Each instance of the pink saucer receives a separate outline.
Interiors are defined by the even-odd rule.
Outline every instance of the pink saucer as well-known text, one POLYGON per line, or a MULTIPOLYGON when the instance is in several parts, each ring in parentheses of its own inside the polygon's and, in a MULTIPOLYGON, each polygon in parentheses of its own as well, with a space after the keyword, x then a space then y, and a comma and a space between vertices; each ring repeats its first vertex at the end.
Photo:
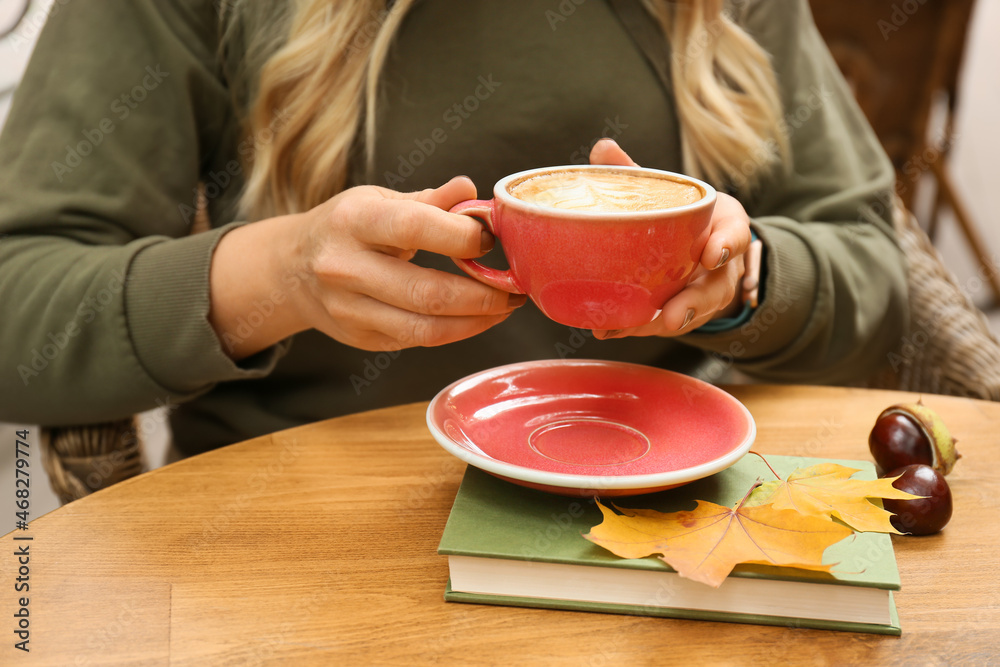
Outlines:
POLYGON ((469 464, 520 485, 566 495, 625 496, 664 490, 711 475, 734 464, 748 451, 756 436, 755 422, 747 409, 727 392, 689 376, 637 364, 592 360, 549 360, 508 365, 476 373, 446 387, 430 403, 426 419, 432 435, 447 450, 469 464))

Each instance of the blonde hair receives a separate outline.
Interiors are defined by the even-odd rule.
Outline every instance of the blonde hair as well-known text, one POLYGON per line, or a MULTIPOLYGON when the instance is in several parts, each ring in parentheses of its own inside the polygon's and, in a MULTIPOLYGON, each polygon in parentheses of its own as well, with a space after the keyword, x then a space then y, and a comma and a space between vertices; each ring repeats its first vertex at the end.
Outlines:
MULTIPOLYGON (((269 14, 249 7, 259 3, 241 2, 223 11, 224 45, 242 55, 242 70, 235 78, 251 79, 257 70, 260 78, 238 94, 250 106, 243 128, 255 148, 245 156, 249 170, 241 200, 241 215, 250 220, 311 209, 344 189, 352 159, 364 159, 370 174, 374 160, 376 109, 379 77, 398 27, 416 0, 398 0, 387 10, 385 0, 295 0, 269 14), (265 131, 268 141, 256 140, 265 131)), ((788 155, 776 80, 767 53, 725 13, 723 0, 642 0, 671 43, 673 92, 680 121, 684 170, 691 175, 744 190, 754 187, 761 173, 788 155)))

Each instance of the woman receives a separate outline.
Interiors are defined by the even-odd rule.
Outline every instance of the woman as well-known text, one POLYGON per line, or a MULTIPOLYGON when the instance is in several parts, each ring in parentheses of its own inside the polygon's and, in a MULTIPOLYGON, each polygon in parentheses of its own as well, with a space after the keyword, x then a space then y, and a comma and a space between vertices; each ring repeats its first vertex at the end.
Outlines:
POLYGON ((323 417, 431 397, 443 385, 469 372, 517 360, 570 356, 620 359, 698 373, 709 352, 755 376, 779 381, 844 382, 862 377, 881 362, 905 321, 905 274, 885 205, 894 180, 892 169, 842 81, 813 25, 805 0, 752 0, 723 6, 719 0, 464 3, 445 0, 276 3, 130 2, 59 5, 44 30, 0 142, 0 278, 6 310, 1 346, 5 373, 0 418, 54 425, 109 420, 158 405, 171 405, 175 443, 187 454, 323 417), (456 273, 448 256, 478 257, 494 242, 473 220, 446 211, 507 174, 529 168, 584 160, 599 137, 588 157, 598 163, 635 163, 704 177, 723 191, 697 280, 668 303, 657 321, 635 330, 582 332, 549 322, 529 304, 456 273), (751 226, 765 245, 759 307, 738 314, 751 226), (213 229, 192 234, 200 191, 213 229))

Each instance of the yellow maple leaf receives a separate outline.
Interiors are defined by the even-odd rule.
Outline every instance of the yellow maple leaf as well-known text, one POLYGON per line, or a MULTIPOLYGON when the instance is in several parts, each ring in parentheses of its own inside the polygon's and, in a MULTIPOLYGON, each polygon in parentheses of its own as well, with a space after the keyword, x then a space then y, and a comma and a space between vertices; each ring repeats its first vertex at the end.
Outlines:
POLYGON ((848 527, 827 520, 803 515, 791 510, 777 510, 770 506, 745 507, 742 503, 735 509, 700 500, 693 511, 663 513, 652 510, 620 509, 620 516, 598 502, 605 519, 584 537, 623 558, 640 558, 656 554, 682 576, 718 588, 737 564, 748 563, 782 566, 829 572, 832 566, 821 563, 825 548, 854 533, 848 527))
POLYGON ((891 513, 871 502, 870 498, 913 499, 922 497, 913 495, 895 488, 891 484, 896 478, 865 480, 849 479, 860 470, 831 463, 825 463, 794 471, 783 481, 768 482, 754 490, 746 504, 752 506, 772 504, 775 509, 786 510, 791 509, 808 516, 819 517, 834 517, 860 532, 878 532, 900 534, 890 523, 891 513))

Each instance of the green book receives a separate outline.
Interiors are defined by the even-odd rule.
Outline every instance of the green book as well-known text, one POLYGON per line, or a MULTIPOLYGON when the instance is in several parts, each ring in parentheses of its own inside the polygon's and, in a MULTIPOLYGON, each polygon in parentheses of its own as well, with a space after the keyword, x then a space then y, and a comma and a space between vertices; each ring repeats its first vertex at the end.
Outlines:
MULTIPOLYGON (((581 536, 603 520, 593 499, 559 496, 514 485, 469 466, 459 490, 438 549, 449 558, 450 579, 444 596, 447 601, 617 613, 827 629, 897 635, 901 634, 892 592, 901 587, 890 535, 861 532, 826 549, 823 562, 836 564, 832 574, 782 567, 739 565, 718 589, 683 578, 658 558, 621 559, 581 536)), ((670 491, 612 500, 621 507, 669 512, 695 508, 695 498, 734 507, 757 479, 772 480, 773 476, 758 456, 748 455, 730 469, 670 491)), ((795 469, 823 462, 816 459, 768 455, 768 461, 783 478, 795 469)), ((874 465, 864 461, 833 461, 862 471, 855 478, 875 479, 874 465)))

